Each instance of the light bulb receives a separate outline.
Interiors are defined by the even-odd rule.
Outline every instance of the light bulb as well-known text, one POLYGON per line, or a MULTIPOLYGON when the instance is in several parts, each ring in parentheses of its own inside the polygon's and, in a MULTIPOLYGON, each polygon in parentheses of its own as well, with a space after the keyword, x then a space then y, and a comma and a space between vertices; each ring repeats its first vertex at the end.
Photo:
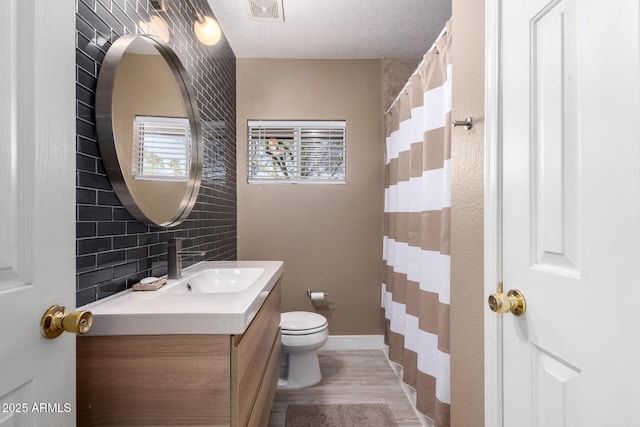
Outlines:
POLYGON ((218 23, 212 18, 205 15, 203 24, 196 20, 194 27, 194 32, 199 41, 204 44, 209 46, 214 45, 221 39, 222 32, 220 27, 218 23))

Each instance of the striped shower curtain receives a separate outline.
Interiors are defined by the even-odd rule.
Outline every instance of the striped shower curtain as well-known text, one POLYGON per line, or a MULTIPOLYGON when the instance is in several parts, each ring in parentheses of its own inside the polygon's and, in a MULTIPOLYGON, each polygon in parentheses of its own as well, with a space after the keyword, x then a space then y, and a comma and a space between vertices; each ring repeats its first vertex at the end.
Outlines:
POLYGON ((450 411, 449 299, 450 279, 450 174, 451 168, 450 145, 451 79, 451 30, 449 21, 445 33, 425 55, 423 61, 386 117, 386 165, 384 254, 385 272, 382 287, 382 302, 386 322, 385 341, 388 346, 390 360, 403 366, 403 380, 416 390, 416 408, 434 421, 436 426, 449 426, 450 411))

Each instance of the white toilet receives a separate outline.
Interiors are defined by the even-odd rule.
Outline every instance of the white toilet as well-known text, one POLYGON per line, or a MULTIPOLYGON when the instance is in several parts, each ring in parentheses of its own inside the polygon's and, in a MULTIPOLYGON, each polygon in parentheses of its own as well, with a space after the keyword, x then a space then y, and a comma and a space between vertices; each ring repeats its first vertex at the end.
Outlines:
POLYGON ((322 380, 317 353, 318 349, 325 344, 328 338, 328 323, 325 317, 317 313, 298 311, 282 313, 280 325, 281 329, 281 372, 277 388, 300 388, 315 385, 322 380))

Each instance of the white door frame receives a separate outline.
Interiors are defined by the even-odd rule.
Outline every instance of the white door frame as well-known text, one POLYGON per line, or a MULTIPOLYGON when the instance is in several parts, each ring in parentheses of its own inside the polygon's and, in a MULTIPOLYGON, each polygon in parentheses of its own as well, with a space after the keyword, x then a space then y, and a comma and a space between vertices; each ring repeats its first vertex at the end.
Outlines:
MULTIPOLYGON (((501 98, 502 94, 501 79, 501 10, 502 0, 485 0, 485 133, 484 240, 484 295, 487 296, 496 292, 497 284, 502 281, 501 262, 502 258, 501 243, 502 170, 501 161, 502 144, 501 125, 501 98)), ((490 311, 485 302, 484 329, 484 378, 485 426, 503 427, 502 368, 502 317, 490 311)))

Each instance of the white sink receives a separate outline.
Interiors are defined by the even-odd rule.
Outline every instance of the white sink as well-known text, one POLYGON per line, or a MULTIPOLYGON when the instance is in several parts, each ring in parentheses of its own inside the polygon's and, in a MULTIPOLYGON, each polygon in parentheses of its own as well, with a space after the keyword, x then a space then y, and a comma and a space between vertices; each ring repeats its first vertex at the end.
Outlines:
POLYGON ((245 291, 263 274, 264 268, 248 268, 214 268, 201 271, 189 277, 177 281, 160 289, 161 292, 174 293, 229 293, 245 291))
POLYGON ((115 335, 218 334, 240 334, 244 332, 283 273, 283 263, 279 261, 205 261, 183 269, 181 279, 169 280, 165 286, 156 291, 134 291, 128 290, 79 308, 83 310, 89 310, 94 314, 93 326, 86 335, 102 336, 115 335))

